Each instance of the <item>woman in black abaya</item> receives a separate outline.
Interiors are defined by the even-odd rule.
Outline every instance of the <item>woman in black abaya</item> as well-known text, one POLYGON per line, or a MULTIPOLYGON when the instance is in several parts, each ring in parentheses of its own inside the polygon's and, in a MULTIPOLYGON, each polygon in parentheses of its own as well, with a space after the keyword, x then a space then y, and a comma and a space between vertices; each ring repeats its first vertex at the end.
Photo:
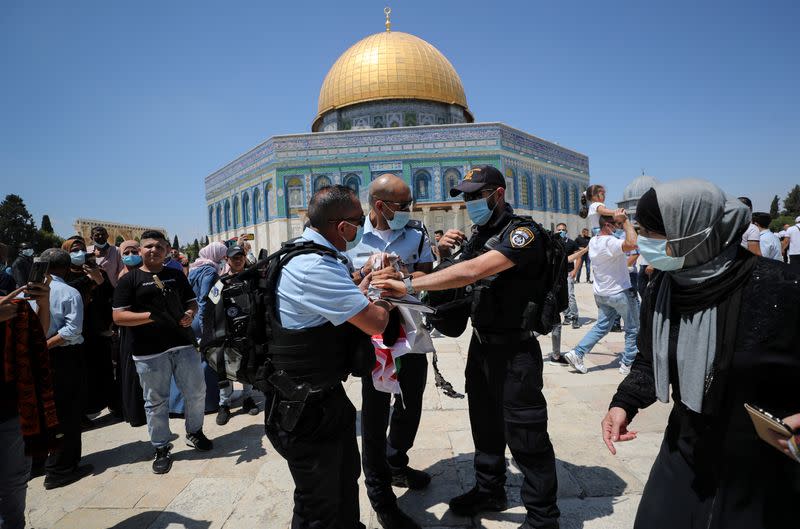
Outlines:
POLYGON ((800 465, 758 438, 743 403, 755 405, 782 417, 800 410, 800 277, 780 262, 757 257, 739 247, 741 235, 749 223, 749 210, 713 184, 697 179, 660 184, 644 194, 637 207, 640 252, 657 271, 644 293, 637 357, 630 373, 620 385, 602 425, 604 439, 611 453, 616 453, 614 442, 634 440, 636 433, 627 429, 637 412, 656 401, 668 402, 670 386, 674 402, 661 448, 654 464, 637 512, 634 529, 672 529, 695 528, 741 529, 784 528, 797 523, 796 504, 800 497, 800 465))

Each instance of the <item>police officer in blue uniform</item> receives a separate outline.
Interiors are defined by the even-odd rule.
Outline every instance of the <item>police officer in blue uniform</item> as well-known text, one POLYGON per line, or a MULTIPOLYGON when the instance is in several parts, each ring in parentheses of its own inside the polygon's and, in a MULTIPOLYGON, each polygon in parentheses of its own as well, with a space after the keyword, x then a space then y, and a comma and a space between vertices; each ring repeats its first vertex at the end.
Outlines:
POLYGON ((530 218, 516 216, 504 199, 505 179, 495 167, 480 166, 472 169, 457 186, 449 191, 452 197, 463 193, 467 211, 475 226, 462 251, 466 259, 443 270, 405 282, 389 279, 373 281, 373 285, 394 296, 425 290, 444 290, 473 285, 473 302, 470 316, 473 328, 465 374, 471 427, 475 449, 476 484, 474 488, 450 501, 450 509, 460 515, 471 516, 483 511, 501 511, 507 508, 505 446, 509 448, 524 477, 520 495, 528 514, 522 527, 554 529, 558 527, 559 510, 556 504, 557 483, 554 451, 547 432, 547 408, 543 394, 542 355, 531 324, 531 308, 541 301, 546 293, 544 278, 548 270, 543 232, 530 218))
POLYGON ((354 284, 342 252, 355 247, 360 241, 365 219, 357 196, 349 188, 339 185, 319 189, 309 202, 308 217, 310 224, 293 244, 313 243, 312 251, 292 257, 280 270, 275 289, 275 314, 279 321, 273 321, 268 353, 276 372, 289 377, 289 392, 301 387, 312 389, 297 399, 278 391, 267 391, 266 434, 275 449, 286 459, 295 483, 293 529, 364 528, 359 519, 358 477, 360 473, 359 454, 356 439, 356 410, 346 395, 341 382, 352 369, 353 350, 364 345, 372 352, 369 336, 383 332, 392 306, 383 300, 372 302, 365 296, 366 280, 359 286, 354 284), (302 409, 299 419, 293 413, 302 409))
MULTIPOLYGON (((396 395, 390 418, 390 394, 375 390, 371 375, 362 378, 362 414, 361 418, 362 460, 368 495, 379 522, 386 529, 416 529, 420 526, 398 508, 392 486, 420 489, 426 487, 431 479, 429 474, 409 467, 408 451, 412 446, 419 426, 428 365, 426 354, 434 351, 433 344, 418 312, 412 312, 417 331, 412 350, 402 358, 402 365, 397 377, 403 394, 396 395)), ((347 253, 355 269, 353 275, 356 283, 372 272, 374 263, 382 264, 392 254, 398 257, 405 275, 389 267, 374 271, 373 277, 419 277, 431 272, 434 260, 430 240, 421 222, 409 219, 413 202, 410 187, 400 178, 391 174, 384 174, 373 181, 369 188, 370 212, 365 221, 364 235, 359 245, 347 253)))

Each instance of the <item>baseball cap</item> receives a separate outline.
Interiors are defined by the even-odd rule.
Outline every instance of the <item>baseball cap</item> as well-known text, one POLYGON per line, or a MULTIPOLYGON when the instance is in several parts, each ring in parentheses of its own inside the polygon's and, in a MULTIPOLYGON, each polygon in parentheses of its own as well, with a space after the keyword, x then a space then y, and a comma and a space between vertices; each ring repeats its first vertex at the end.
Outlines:
POLYGON ((493 186, 506 188, 506 183, 504 178, 499 170, 492 166, 488 165, 481 165, 473 168, 466 174, 461 182, 450 190, 450 196, 455 197, 462 193, 472 193, 482 189, 493 186))
POLYGON ((237 255, 238 254, 246 255, 245 251, 240 246, 236 245, 237 246, 233 246, 228 249, 226 254, 229 258, 237 255))

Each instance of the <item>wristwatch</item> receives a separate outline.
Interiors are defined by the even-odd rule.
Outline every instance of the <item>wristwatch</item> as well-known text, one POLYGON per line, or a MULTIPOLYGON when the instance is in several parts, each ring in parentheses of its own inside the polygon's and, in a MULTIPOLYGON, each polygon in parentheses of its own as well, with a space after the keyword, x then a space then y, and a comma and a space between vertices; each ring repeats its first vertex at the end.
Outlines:
POLYGON ((406 293, 409 295, 414 295, 416 292, 412 284, 412 275, 411 277, 410 275, 403 278, 403 281, 405 285, 406 289, 406 293))

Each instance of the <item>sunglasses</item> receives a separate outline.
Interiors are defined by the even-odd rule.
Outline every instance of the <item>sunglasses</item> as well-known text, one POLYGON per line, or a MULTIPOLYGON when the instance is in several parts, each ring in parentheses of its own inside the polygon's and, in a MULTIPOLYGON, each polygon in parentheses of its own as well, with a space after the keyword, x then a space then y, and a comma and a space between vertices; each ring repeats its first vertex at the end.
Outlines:
POLYGON ((366 218, 363 214, 359 217, 344 218, 332 219, 328 220, 328 222, 333 223, 337 223, 343 221, 355 226, 363 227, 365 223, 366 218), (350 222, 354 220, 356 222, 350 222))
POLYGON ((401 202, 386 200, 381 198, 377 198, 377 200, 380 200, 385 203, 395 206, 394 208, 389 208, 393 211, 409 211, 413 207, 414 201, 412 200, 401 202))
POLYGON ((496 191, 497 187, 493 188, 489 188, 470 193, 464 193, 464 199, 466 202, 476 200, 487 197, 496 191), (489 191, 489 194, 485 195, 483 194, 489 191))

